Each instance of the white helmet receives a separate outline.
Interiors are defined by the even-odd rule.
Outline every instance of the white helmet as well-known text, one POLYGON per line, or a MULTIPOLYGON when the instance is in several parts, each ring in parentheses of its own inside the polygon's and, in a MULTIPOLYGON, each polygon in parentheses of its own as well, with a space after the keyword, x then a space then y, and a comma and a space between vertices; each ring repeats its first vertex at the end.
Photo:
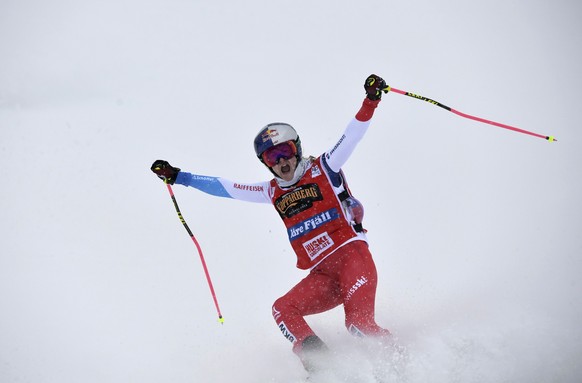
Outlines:
POLYGON ((254 140, 254 148, 257 156, 263 163, 262 155, 266 150, 281 143, 289 141, 293 141, 297 149, 297 158, 300 159, 302 155, 301 141, 297 133, 293 127, 286 123, 275 122, 267 125, 258 133, 254 140))

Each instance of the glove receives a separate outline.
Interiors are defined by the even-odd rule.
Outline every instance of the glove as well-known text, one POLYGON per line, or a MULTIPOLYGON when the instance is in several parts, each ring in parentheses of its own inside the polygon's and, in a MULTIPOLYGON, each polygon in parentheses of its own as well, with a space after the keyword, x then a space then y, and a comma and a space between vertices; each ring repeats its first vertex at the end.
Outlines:
POLYGON ((373 101, 380 100, 383 92, 387 94, 390 88, 382 78, 372 73, 366 80, 364 86, 367 96, 367 98, 373 101))
POLYGON ((151 170, 161 179, 166 183, 172 185, 175 183, 177 176, 181 169, 179 168, 172 167, 167 161, 163 160, 157 160, 151 165, 151 170))

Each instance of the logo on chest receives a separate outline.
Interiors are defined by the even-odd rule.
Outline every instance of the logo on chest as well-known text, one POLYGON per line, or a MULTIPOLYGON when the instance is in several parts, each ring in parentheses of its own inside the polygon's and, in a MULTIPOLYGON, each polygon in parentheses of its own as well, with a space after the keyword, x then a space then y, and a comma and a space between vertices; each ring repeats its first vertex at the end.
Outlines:
POLYGON ((339 214, 336 208, 331 209, 311 217, 304 221, 289 228, 288 227, 288 232, 289 240, 292 241, 307 234, 316 229, 326 224, 339 218, 339 214))
POLYGON ((311 170, 311 177, 314 178, 315 178, 321 175, 322 174, 320 169, 319 166, 315 165, 314 165, 311 170))
POLYGON ((330 248, 334 245, 334 242, 327 232, 325 232, 302 244, 307 254, 311 260, 313 260, 326 250, 330 248))
POLYGON ((284 194, 275 200, 274 204, 277 210, 282 217, 289 218, 312 207, 314 201, 319 201, 323 200, 323 196, 317 184, 307 184, 296 188, 289 192, 284 194))

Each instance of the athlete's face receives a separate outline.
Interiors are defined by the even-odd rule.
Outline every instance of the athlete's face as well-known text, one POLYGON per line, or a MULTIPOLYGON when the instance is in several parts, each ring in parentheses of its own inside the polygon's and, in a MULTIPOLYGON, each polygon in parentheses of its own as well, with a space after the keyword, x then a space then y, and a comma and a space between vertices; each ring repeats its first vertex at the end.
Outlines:
POLYGON ((278 163, 272 166, 273 171, 282 179, 286 181, 292 181, 297 165, 297 158, 298 157, 294 156, 288 159, 284 158, 279 159, 278 163))

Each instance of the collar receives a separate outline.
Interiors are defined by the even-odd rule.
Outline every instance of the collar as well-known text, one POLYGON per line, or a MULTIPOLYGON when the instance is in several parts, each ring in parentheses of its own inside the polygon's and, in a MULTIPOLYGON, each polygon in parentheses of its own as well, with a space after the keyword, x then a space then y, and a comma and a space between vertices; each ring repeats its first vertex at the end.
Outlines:
POLYGON ((306 171, 311 165, 312 161, 311 158, 302 158, 299 162, 295 170, 293 178, 289 181, 286 181, 276 176, 275 179, 279 187, 286 188, 290 187, 296 184, 302 178, 306 171))

